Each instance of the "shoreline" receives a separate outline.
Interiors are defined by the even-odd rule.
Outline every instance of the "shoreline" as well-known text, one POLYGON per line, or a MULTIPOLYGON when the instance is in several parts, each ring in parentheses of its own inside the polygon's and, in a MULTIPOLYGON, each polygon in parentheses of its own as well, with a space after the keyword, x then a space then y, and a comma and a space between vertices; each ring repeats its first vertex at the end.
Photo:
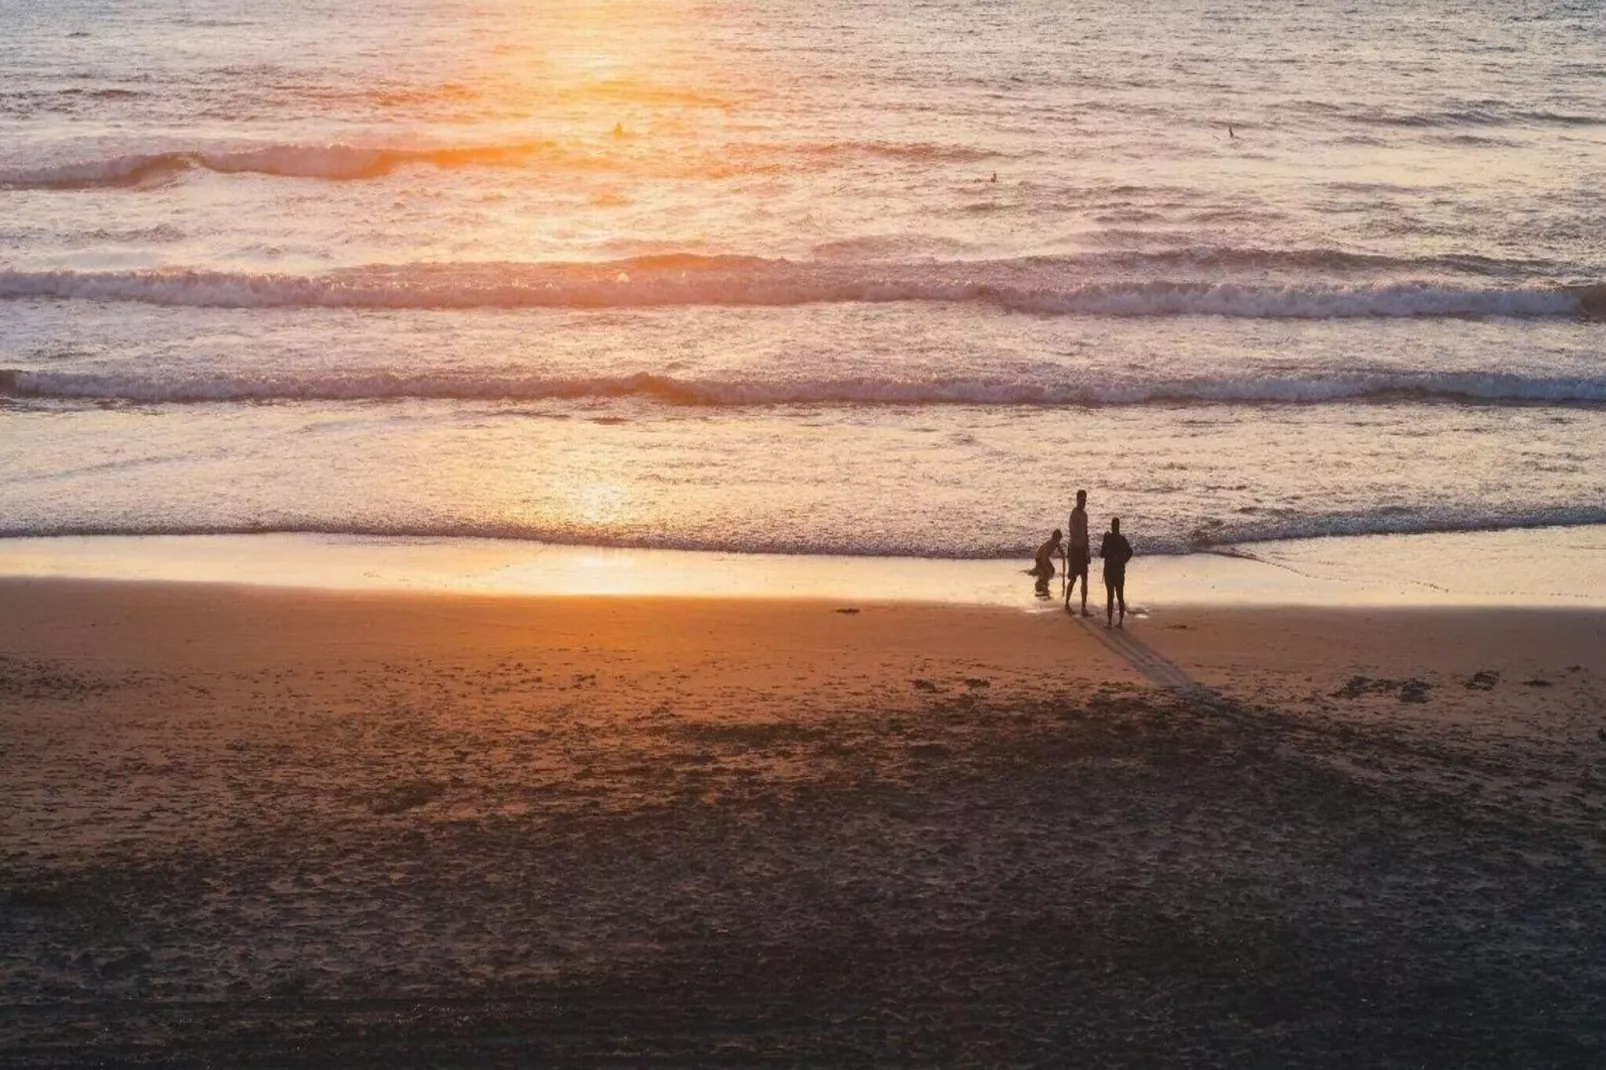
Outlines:
MULTIPOLYGON (((566 546, 491 539, 263 534, 245 535, 15 537, 0 539, 0 578, 57 578, 215 583, 303 589, 434 592, 499 595, 807 599, 986 605, 1041 611, 1058 608, 1062 578, 1055 578, 1051 600, 1034 599, 1026 561, 820 556, 566 546)), ((1226 546, 1184 555, 1143 555, 1140 539, 1128 584, 1134 609, 1204 605, 1404 606, 1465 605, 1606 607, 1606 525, 1461 533, 1341 536, 1226 546)), ((1098 561, 1090 568, 1089 608, 1103 601, 1098 561)))

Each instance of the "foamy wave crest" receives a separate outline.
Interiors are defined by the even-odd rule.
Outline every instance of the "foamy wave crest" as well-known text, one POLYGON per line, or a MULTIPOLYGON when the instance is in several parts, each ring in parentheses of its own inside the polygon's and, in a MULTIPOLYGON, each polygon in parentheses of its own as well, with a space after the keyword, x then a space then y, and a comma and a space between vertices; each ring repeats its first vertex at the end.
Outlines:
POLYGON ((1131 317, 1197 315, 1254 318, 1477 317, 1606 317, 1606 285, 1475 287, 1421 282, 1273 285, 1227 282, 1089 281, 1064 265, 1029 261, 906 263, 880 262, 833 263, 720 256, 667 255, 601 263, 429 264, 366 267, 308 276, 199 270, 77 271, 0 270, 0 299, 51 298, 225 308, 348 308, 401 309, 550 308, 571 309, 683 306, 791 306, 814 303, 944 302, 978 304, 1033 314, 1131 317))
POLYGON ((225 174, 259 174, 283 177, 343 180, 374 178, 411 165, 445 168, 521 165, 548 146, 537 144, 453 147, 368 147, 332 143, 328 145, 276 145, 216 151, 167 151, 72 162, 44 168, 0 171, 0 189, 84 189, 138 185, 155 182, 189 171, 202 170, 225 174))
POLYGON ((1269 522, 1228 523, 1187 532, 1163 531, 1145 548, 1152 553, 1179 553, 1213 551, 1250 544, 1320 538, 1382 535, 1450 533, 1606 525, 1606 505, 1559 505, 1511 509, 1485 509, 1477 507, 1390 508, 1371 513, 1313 515, 1269 522))
POLYGON ((376 372, 310 376, 157 376, 0 369, 0 397, 157 403, 424 400, 504 402, 635 397, 675 404, 717 406, 821 404, 921 405, 1103 406, 1160 403, 1265 403, 1310 404, 1355 400, 1472 401, 1495 403, 1606 404, 1606 377, 1537 378, 1495 373, 1390 374, 1272 378, 1253 376, 1143 380, 1038 382, 976 378, 933 381, 863 378, 776 381, 696 379, 650 374, 567 378, 535 376, 411 375, 376 372))
MULTIPOLYGON (((1029 559, 1036 546, 990 541, 980 532, 975 541, 934 545, 928 537, 909 538, 892 531, 792 531, 782 540, 762 535, 719 537, 661 532, 635 536, 604 530, 582 530, 521 523, 421 520, 300 521, 233 523, 117 521, 98 523, 27 524, 0 516, 0 538, 75 536, 145 536, 295 534, 359 537, 506 539, 548 544, 735 553, 963 559, 1029 559)), ((1157 519, 1139 535, 1138 551, 1145 556, 1230 552, 1237 546, 1315 538, 1469 532, 1606 525, 1606 505, 1571 505, 1483 512, 1473 508, 1390 510, 1371 514, 1311 515, 1268 524, 1225 524, 1203 533, 1157 519)))

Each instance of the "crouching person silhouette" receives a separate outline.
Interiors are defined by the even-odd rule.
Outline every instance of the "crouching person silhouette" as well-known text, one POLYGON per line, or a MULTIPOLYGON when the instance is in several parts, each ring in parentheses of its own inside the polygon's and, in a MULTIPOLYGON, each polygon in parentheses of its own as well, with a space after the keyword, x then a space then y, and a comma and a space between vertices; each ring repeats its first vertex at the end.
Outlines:
POLYGON ((1064 535, 1060 529, 1055 529, 1048 540, 1041 545, 1036 553, 1034 566, 1025 572, 1036 577, 1035 591, 1039 598, 1049 598, 1049 584, 1055 574, 1053 559, 1058 552, 1064 535))

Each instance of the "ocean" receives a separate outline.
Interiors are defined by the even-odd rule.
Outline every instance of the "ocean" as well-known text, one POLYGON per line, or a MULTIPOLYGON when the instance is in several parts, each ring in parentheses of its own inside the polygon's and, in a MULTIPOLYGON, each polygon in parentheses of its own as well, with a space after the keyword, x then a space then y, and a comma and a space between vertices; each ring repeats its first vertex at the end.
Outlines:
POLYGON ((1134 2, 426 0, 242 3, 237 0, 0 0, 0 536, 305 532, 780 553, 986 558, 1027 556, 1087 487, 1095 531, 1117 514, 1140 553, 1177 553, 1317 535, 1464 531, 1606 523, 1606 4, 1576 2, 1134 2))

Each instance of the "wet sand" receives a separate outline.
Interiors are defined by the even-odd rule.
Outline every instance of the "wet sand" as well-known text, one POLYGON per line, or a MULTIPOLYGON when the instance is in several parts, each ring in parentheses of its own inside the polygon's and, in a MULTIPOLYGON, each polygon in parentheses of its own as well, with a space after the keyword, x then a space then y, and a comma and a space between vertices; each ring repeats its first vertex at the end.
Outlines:
POLYGON ((14 579, 0 585, 0 1062, 9 1065, 1017 1065, 1598 1065, 1606 1050, 1606 614, 1590 611, 1176 609, 1111 634, 1091 622, 994 608, 816 601, 469 597, 14 579))
MULTIPOLYGON (((242 535, 61 536, 0 539, 0 577, 232 583, 320 590, 503 595, 812 599, 825 598, 1031 607, 1030 554, 1011 560, 754 554, 542 544, 510 539, 418 538, 290 533, 242 535)), ((1136 606, 1169 607, 1192 605, 1574 608, 1606 609, 1606 525, 1489 531, 1318 538, 1226 546, 1180 555, 1154 555, 1139 535, 1130 593, 1136 606)), ((1097 562, 1090 578, 1100 588, 1097 562)))

